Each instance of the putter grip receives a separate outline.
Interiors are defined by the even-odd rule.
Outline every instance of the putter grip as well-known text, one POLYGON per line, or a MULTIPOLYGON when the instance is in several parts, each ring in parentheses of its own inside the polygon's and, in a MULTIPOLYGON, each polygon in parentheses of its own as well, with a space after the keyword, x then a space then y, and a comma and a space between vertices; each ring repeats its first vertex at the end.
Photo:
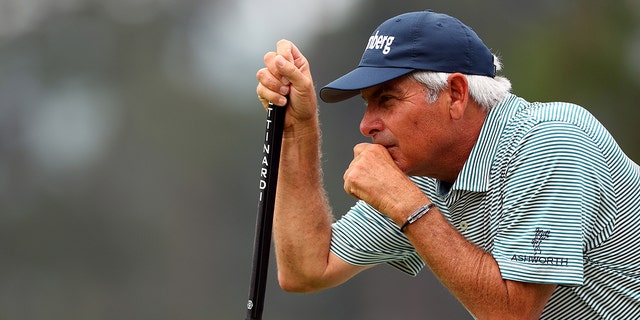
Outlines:
POLYGON ((256 223, 251 281, 247 306, 247 315, 246 320, 258 320, 262 319, 268 273, 269 258, 270 252, 274 209, 280 154, 286 109, 285 107, 277 107, 270 103, 267 109, 267 116, 259 183, 259 202, 256 223))

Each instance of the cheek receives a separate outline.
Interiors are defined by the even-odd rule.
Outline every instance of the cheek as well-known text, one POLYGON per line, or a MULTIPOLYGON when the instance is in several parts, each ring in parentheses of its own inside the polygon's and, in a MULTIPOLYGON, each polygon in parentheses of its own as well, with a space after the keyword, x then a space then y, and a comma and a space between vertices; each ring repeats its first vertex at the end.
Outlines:
POLYGON ((434 132, 431 131, 429 126, 424 123, 421 123, 417 122, 412 122, 413 129, 407 132, 408 134, 402 137, 403 141, 401 141, 402 151, 404 161, 413 164, 423 161, 427 154, 436 147, 437 139, 434 132))
POLYGON ((419 159, 421 154, 424 153, 424 145, 420 139, 420 137, 415 135, 411 135, 409 136, 404 136, 399 139, 399 144, 400 148, 398 148, 393 156, 396 161, 400 167, 404 170, 408 169, 414 166, 419 159))
POLYGON ((424 157, 426 152, 431 149, 432 139, 430 130, 432 126, 426 118, 424 114, 415 112, 411 114, 405 114, 405 121, 396 123, 395 130, 393 132, 395 138, 400 148, 392 154, 396 162, 403 171, 411 170, 415 166, 420 164, 424 157))

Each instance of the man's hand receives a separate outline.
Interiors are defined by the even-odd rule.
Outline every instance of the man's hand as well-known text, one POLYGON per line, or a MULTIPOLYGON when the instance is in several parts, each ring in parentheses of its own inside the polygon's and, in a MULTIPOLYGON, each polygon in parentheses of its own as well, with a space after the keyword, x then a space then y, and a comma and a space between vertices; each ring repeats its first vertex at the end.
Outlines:
POLYGON ((387 215, 400 225, 405 221, 407 216, 417 208, 430 202, 424 194, 396 164, 386 148, 380 144, 362 143, 354 146, 354 158, 344 175, 344 190, 349 194, 368 203, 379 211, 387 215))
POLYGON ((265 109, 270 101, 278 106, 289 106, 285 123, 285 130, 290 129, 299 123, 303 123, 315 119, 316 115, 317 100, 309 65, 307 60, 293 43, 287 40, 279 40, 276 52, 268 52, 264 57, 265 68, 260 69, 255 76, 259 83, 256 90, 259 98, 265 109))

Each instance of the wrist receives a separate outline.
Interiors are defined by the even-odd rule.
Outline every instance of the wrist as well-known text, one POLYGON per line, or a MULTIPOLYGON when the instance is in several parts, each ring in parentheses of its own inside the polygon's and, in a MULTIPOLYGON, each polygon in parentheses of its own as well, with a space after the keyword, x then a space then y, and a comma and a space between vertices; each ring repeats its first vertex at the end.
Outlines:
POLYGON ((309 119, 308 121, 300 122, 286 128, 283 133, 282 150, 280 161, 280 170, 286 170, 289 172, 296 172, 291 175, 299 177, 303 176, 307 177, 321 171, 321 163, 320 165, 321 152, 320 148, 321 138, 318 121, 309 119))
POLYGON ((306 139, 319 139, 320 133, 319 121, 316 115, 312 118, 301 121, 297 121, 293 124, 285 127, 283 133, 283 139, 293 140, 306 139))
POLYGON ((386 214, 400 227, 406 222, 410 215, 421 207, 428 205, 433 202, 411 181, 409 187, 403 188, 401 194, 402 196, 394 201, 393 207, 388 208, 386 214))
POLYGON ((400 230, 400 231, 404 233, 407 227, 419 220, 421 218, 427 215, 435 205, 432 201, 431 203, 421 206, 415 210, 406 218, 405 222, 401 225, 400 230))

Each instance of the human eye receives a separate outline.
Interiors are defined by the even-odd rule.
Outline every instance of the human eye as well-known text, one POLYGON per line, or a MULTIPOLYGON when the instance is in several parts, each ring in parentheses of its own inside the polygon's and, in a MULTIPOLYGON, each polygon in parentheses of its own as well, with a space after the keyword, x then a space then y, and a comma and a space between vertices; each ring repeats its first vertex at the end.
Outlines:
POLYGON ((378 101, 379 105, 385 107, 392 107, 396 99, 393 95, 382 95, 378 97, 378 101))

